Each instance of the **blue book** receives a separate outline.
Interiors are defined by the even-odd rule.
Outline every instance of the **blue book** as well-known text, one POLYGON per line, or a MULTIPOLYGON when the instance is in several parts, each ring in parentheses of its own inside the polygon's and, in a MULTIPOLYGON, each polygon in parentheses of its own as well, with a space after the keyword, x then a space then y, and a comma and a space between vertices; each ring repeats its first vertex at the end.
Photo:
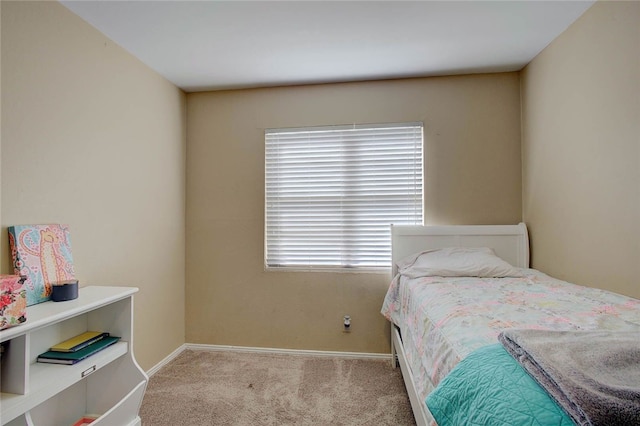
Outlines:
POLYGON ((114 344, 120 339, 120 337, 112 336, 106 336, 84 348, 74 352, 66 352, 48 351, 41 354, 37 357, 37 362, 70 365, 77 363, 114 344))

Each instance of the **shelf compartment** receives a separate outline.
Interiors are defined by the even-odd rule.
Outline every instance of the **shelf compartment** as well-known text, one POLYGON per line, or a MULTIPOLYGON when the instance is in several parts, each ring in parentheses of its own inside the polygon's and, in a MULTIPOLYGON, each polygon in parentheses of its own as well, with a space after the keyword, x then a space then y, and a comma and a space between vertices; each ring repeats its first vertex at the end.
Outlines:
POLYGON ((34 424, 30 417, 29 413, 24 413, 26 414, 21 415, 14 419, 5 426, 34 426, 34 424))
POLYGON ((92 423, 92 425, 99 426, 124 425, 132 425, 140 423, 140 419, 137 414, 139 410, 141 402, 143 398, 146 387, 146 381, 141 381, 137 386, 107 412, 92 423))
POLYGON ((63 365, 40 363, 30 364, 29 391, 26 395, 3 393, 1 397, 3 423, 9 421, 30 410, 91 374, 94 374, 102 368, 127 353, 128 349, 128 342, 121 341, 109 347, 74 365, 63 365))
MULTIPOLYGON (((29 337, 28 335, 20 335, 14 339, 5 342, 5 351, 2 355, 2 359, 0 375, 0 389, 2 393, 19 394, 24 394, 28 392, 28 377, 29 337)), ((4 401, 4 397, 0 400, 4 401)))
POLYGON ((123 356, 83 380, 76 383, 34 408, 29 413, 35 426, 52 426, 71 425, 84 415, 90 414, 98 417, 92 424, 107 426, 123 426, 133 424, 138 417, 138 412, 146 386, 146 377, 140 373, 136 375, 128 374, 124 377, 118 377, 117 373, 131 363, 130 356, 123 356))

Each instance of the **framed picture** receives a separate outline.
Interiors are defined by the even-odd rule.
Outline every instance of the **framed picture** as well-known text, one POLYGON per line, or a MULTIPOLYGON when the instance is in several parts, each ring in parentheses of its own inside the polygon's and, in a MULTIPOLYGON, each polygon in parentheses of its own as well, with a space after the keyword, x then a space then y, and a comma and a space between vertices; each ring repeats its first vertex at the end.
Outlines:
POLYGON ((14 269, 14 274, 26 277, 25 284, 27 307, 50 299, 52 291, 52 283, 71 280, 75 279, 75 274, 72 257, 69 229, 67 225, 54 224, 46 225, 20 225, 8 227, 10 246, 14 269))

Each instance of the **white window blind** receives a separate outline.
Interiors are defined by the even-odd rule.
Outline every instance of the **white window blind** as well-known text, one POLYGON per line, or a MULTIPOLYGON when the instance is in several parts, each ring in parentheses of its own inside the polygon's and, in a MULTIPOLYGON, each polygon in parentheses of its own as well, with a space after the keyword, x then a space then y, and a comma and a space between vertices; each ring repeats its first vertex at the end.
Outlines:
POLYGON ((389 224, 417 225, 423 223, 423 123, 397 124, 319 127, 300 129, 272 129, 265 131, 265 216, 265 260, 267 268, 324 269, 353 268, 376 269, 391 266, 389 224))

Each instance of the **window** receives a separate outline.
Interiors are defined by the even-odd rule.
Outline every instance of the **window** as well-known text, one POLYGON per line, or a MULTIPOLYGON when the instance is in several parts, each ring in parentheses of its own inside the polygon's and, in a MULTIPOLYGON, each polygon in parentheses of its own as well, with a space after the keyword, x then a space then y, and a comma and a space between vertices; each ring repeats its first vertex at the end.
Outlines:
POLYGON ((271 129, 265 131, 265 262, 268 269, 277 268, 331 270, 351 268, 368 269, 382 269, 391 266, 389 224, 417 225, 423 223, 423 171, 422 163, 423 129, 422 123, 318 127, 299 129, 271 129))

